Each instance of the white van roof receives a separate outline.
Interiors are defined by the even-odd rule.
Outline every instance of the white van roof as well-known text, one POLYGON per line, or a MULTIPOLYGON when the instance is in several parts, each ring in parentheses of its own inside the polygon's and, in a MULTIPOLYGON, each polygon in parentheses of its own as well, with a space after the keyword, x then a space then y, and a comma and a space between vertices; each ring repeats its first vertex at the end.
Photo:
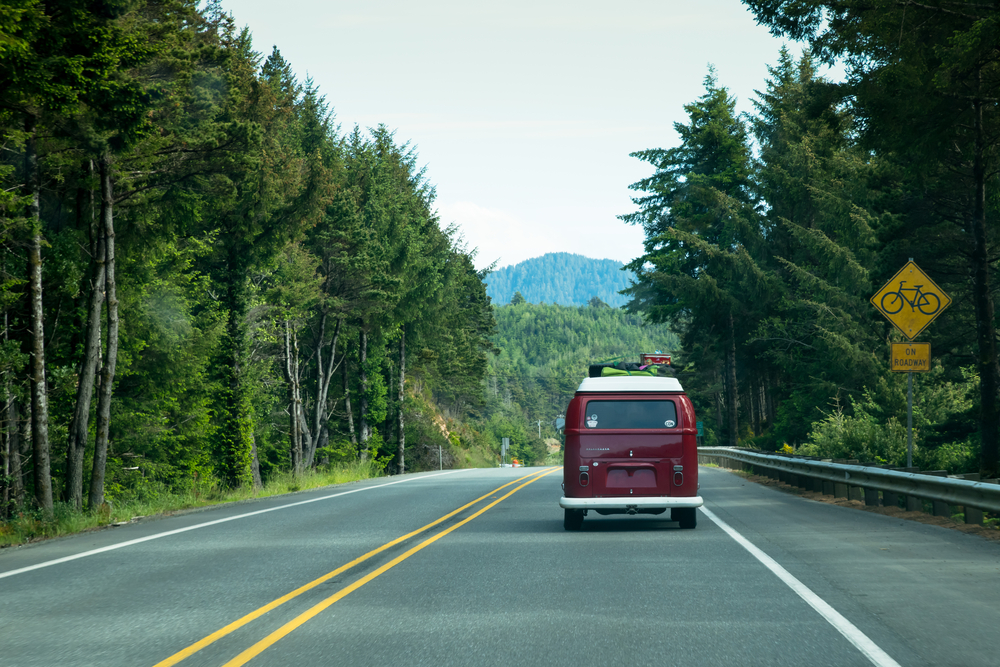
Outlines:
POLYGON ((605 393, 626 392, 683 392, 682 386, 676 378, 666 377, 620 376, 611 376, 609 377, 585 378, 579 386, 577 392, 605 393))

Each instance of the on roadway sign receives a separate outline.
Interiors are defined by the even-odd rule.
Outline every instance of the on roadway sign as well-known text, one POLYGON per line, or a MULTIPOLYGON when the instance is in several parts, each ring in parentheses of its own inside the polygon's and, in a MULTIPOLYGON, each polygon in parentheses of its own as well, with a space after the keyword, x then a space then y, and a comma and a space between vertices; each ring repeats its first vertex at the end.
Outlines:
POLYGON ((930 343, 891 343, 891 372, 928 372, 930 369, 931 347, 930 343))
POLYGON ((704 435, 703 428, 703 422, 699 421, 697 423, 696 421, 697 430, 697 434, 698 436, 702 436, 704 435))
POLYGON ((881 313, 911 341, 924 330, 951 302, 950 297, 939 287, 911 260, 872 297, 870 301, 881 313))

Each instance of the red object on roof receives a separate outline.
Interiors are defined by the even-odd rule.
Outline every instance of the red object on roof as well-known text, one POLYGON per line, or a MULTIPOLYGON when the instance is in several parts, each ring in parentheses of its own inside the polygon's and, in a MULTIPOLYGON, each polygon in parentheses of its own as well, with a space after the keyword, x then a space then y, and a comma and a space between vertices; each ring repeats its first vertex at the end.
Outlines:
POLYGON ((640 356, 640 361, 641 365, 671 365, 671 354, 653 353, 642 353, 640 356))

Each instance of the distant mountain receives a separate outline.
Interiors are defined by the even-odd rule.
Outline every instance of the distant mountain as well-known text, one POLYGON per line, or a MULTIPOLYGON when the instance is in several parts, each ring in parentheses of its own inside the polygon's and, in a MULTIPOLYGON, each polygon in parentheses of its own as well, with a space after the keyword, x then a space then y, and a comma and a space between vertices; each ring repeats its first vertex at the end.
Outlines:
POLYGON ((496 306, 509 304, 515 292, 519 292, 528 303, 555 303, 561 305, 586 305, 591 298, 596 296, 612 307, 619 307, 626 304, 627 298, 617 293, 628 286, 634 274, 623 270, 620 262, 608 259, 594 259, 571 253, 550 253, 496 270, 486 277, 487 292, 496 306))

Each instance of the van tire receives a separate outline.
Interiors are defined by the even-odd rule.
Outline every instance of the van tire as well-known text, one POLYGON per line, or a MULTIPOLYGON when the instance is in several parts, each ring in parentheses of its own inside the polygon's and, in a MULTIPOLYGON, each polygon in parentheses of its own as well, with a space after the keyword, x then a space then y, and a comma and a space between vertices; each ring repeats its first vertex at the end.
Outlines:
POLYGON ((671 520, 678 522, 681 529, 694 529, 697 524, 697 519, 696 508, 673 508, 671 511, 671 520))
POLYGON ((582 526, 584 518, 584 514, 582 510, 564 509, 564 528, 568 531, 573 531, 580 530, 582 526))

